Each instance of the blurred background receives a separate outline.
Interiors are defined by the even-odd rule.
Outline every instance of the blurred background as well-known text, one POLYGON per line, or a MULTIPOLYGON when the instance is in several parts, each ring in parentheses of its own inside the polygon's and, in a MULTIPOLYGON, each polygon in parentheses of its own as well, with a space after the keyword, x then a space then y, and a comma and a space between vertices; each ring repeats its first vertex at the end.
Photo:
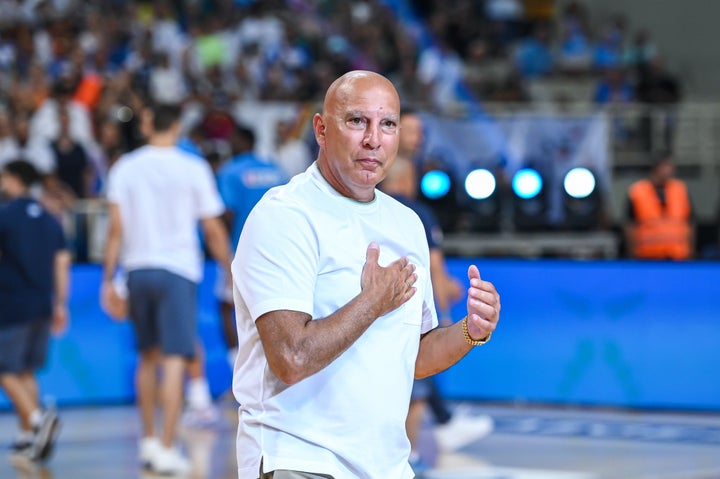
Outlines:
MULTIPOLYGON (((450 399, 720 412, 720 385, 711 372, 720 369, 720 302, 718 238, 720 203, 720 60, 713 40, 720 8, 716 0, 442 0, 314 0, 76 1, 0 1, 0 164, 24 155, 46 175, 38 195, 63 221, 74 253, 70 333, 52 341, 50 362, 40 377, 43 387, 59 405, 125 404, 133 400, 134 345, 130 326, 109 320, 98 308, 100 269, 106 224, 104 190, 107 170, 120 155, 142 144, 138 117, 149 102, 182 104, 185 141, 216 168, 231 156, 228 138, 236 122, 249 127, 257 134, 256 154, 295 174, 314 160, 316 149, 310 123, 330 82, 349 69, 370 69, 384 74, 395 83, 405 109, 414 111, 422 123, 419 138, 403 152, 417 162, 419 198, 431 206, 445 232, 444 245, 451 272, 463 282, 468 263, 479 263, 482 275, 496 284, 503 296, 503 320, 490 348, 480 348, 438 379, 443 393, 450 399), (648 261, 631 257, 624 230, 631 219, 627 189, 646 175, 659 152, 672 156, 677 177, 687 184, 692 210, 692 254, 687 261, 648 261)), ((231 379, 212 290, 214 268, 208 266, 201 290, 200 326, 207 352, 208 376, 215 396, 227 392, 231 379)), ((10 407, 0 394, 0 408, 10 407)), ((462 317, 462 301, 454 317, 462 317)))

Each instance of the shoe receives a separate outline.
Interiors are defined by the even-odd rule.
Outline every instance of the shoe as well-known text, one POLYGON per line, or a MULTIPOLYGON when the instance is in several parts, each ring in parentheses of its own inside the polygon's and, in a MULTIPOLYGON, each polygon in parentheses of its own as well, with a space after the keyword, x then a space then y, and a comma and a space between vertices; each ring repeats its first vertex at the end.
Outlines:
POLYGON ((219 420, 220 414, 218 410, 215 406, 211 405, 203 408, 189 408, 183 413, 182 422, 187 427, 199 428, 210 427, 214 426, 219 420))
POLYGON ((158 450, 162 447, 161 441, 157 437, 151 436, 153 437, 145 437, 139 440, 138 446, 139 452, 139 459, 143 468, 148 469, 150 468, 152 459, 156 454, 158 450))
POLYGON ((494 423, 491 417, 484 415, 476 416, 454 413, 451 419, 448 423, 442 425, 436 426, 434 432, 436 440, 440 449, 445 452, 458 450, 468 444, 485 437, 493 431, 494 423))
POLYGON ((150 461, 150 468, 154 473, 162 475, 172 475, 179 476, 187 474, 190 470, 190 462, 180 452, 177 447, 166 448, 161 443, 150 461))
POLYGON ((54 449, 55 442, 60 430, 60 421, 58 416, 53 410, 48 410, 43 413, 40 425, 35 428, 35 434, 33 446, 34 448, 34 460, 45 461, 50 457, 54 449))
POLYGON ((16 441, 11 445, 9 459, 12 464, 29 463, 34 461, 35 451, 32 441, 16 441))

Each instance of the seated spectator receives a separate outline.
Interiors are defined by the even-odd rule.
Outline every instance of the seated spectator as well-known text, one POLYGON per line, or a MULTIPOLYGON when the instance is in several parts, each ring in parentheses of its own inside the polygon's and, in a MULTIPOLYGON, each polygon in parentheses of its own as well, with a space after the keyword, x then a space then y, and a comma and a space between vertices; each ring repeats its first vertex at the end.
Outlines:
POLYGON ((521 75, 526 78, 534 78, 546 76, 552 73, 554 65, 553 54, 551 48, 551 33, 549 25, 545 23, 539 23, 534 27, 533 35, 520 42, 514 54, 514 62, 521 75))
POLYGON ((620 67, 614 67, 606 69, 603 79, 599 82, 594 95, 594 102, 600 104, 623 104, 632 102, 635 98, 635 94, 633 86, 626 78, 624 70, 620 67))

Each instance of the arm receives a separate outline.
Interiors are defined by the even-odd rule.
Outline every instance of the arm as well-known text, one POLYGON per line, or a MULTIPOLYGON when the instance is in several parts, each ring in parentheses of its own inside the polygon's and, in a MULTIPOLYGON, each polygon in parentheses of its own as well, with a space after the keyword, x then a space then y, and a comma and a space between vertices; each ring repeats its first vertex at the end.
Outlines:
POLYGON ((441 325, 446 326, 452 323, 450 316, 450 309, 452 304, 460 298, 461 294, 461 288, 457 280, 448 274, 447 272, 444 254, 440 248, 430 248, 430 269, 431 279, 436 305, 439 312, 441 325))
POLYGON ((230 261, 230 246, 227 231, 222 221, 221 217, 206 218, 201 220, 201 225, 207 246, 211 254, 225 270, 228 280, 231 278, 230 261))
POLYGON ((109 214, 109 223, 106 241, 104 257, 101 290, 101 305, 106 305, 112 302, 113 293, 112 279, 117 266, 121 247, 122 235, 122 227, 119 208, 118 204, 110 203, 108 212, 109 214))
MULTIPOLYGON (((423 378, 441 372, 456 363, 474 347, 465 340, 462 320, 450 326, 435 328, 427 333, 421 338, 415 371, 415 378, 423 378)), ((467 320, 468 333, 471 339, 478 340, 486 339, 495 329, 499 319, 500 307, 500 298, 494 285, 490 282, 481 280, 477 266, 471 265, 467 272, 470 280, 470 287, 468 291, 467 309, 468 313, 467 320)))
POLYGON ((361 278, 361 293, 334 313, 324 318, 314 320, 306 313, 285 310, 268 312, 256 319, 256 325, 270 368, 280 380, 287 384, 293 384, 321 370, 337 358, 357 340, 377 318, 399 307, 412 297, 415 292, 414 284, 417 278, 414 272, 415 268, 406 258, 399 259, 384 268, 378 265, 379 247, 373 243, 368 247, 366 261, 361 278))
POLYGON ((69 292, 69 273, 71 261, 71 253, 67 250, 63 249, 56 253, 54 259, 54 300, 52 324, 52 332, 57 335, 64 333, 67 327, 69 316, 67 307, 69 292))

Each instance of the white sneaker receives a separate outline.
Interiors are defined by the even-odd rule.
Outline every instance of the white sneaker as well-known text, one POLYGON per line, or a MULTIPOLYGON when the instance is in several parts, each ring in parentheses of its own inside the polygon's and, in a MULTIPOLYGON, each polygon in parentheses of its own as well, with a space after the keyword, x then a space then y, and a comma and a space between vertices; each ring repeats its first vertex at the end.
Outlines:
POLYGON ((138 446, 139 452, 139 460, 143 467, 147 469, 150 468, 152 459, 162 447, 162 444, 159 438, 153 436, 151 437, 145 437, 139 440, 138 446))
POLYGON ((458 450, 468 444, 485 437, 491 433, 494 427, 494 423, 491 417, 486 415, 473 416, 469 415, 453 413, 451 420, 445 424, 436 426, 434 432, 436 440, 440 449, 446 452, 458 450))
POLYGON ((187 458, 184 457, 176 447, 167 448, 162 445, 161 444, 157 451, 152 458, 150 464, 150 468, 154 473, 162 475, 186 475, 190 470, 190 464, 187 458))

